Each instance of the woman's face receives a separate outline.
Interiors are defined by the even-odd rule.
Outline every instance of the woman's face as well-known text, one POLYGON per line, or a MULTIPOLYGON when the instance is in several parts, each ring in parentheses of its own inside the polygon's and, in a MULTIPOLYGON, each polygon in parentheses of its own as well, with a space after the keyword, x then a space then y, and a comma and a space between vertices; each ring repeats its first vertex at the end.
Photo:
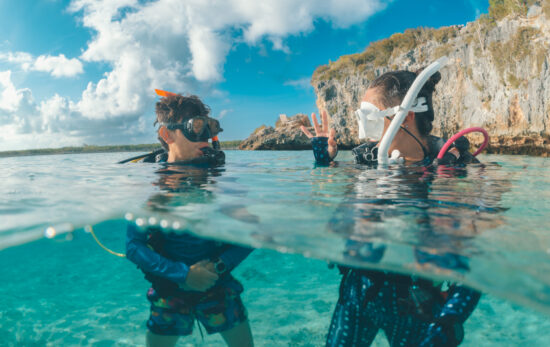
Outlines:
POLYGON ((374 87, 376 88, 371 88, 367 89, 367 90, 362 100, 362 101, 371 103, 372 104, 379 108, 380 110, 384 110, 386 107, 381 102, 381 92, 380 88, 374 87))
MULTIPOLYGON (((384 105, 382 101, 381 93, 382 93, 381 89, 377 87, 373 88, 368 88, 362 100, 364 102, 368 102, 376 106, 380 110, 385 110, 389 106, 384 105)), ((384 128, 380 138, 382 138, 390 124, 393 117, 394 116, 390 116, 390 119, 386 118, 384 120, 384 128)))

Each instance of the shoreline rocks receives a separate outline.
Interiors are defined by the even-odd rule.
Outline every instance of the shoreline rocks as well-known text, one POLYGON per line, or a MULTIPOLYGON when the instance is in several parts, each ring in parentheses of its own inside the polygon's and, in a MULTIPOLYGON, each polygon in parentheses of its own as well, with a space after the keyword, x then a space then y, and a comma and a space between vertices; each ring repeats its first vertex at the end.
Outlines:
POLYGON ((239 145, 239 149, 246 150, 300 150, 311 149, 311 141, 302 132, 300 128, 303 125, 311 129, 310 122, 306 114, 300 114, 290 117, 282 114, 276 122, 275 127, 263 125, 255 130, 252 134, 239 145))

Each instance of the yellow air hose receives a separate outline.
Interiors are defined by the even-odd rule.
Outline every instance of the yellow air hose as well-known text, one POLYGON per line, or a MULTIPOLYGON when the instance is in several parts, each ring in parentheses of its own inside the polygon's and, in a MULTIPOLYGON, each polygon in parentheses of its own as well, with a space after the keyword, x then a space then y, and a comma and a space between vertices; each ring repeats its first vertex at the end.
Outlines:
POLYGON ((102 248, 109 253, 118 257, 125 258, 126 256, 125 254, 119 253, 116 252, 109 249, 101 243, 95 234, 92 226, 90 226, 85 229, 90 232, 97 244, 102 248))

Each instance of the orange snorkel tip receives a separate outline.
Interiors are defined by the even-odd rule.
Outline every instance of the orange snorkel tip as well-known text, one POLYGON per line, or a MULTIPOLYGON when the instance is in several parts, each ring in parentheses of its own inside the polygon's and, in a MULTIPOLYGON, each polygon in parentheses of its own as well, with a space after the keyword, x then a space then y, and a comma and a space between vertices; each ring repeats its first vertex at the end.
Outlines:
POLYGON ((218 137, 219 136, 215 136, 213 137, 212 138, 212 147, 217 150, 221 149, 220 148, 220 143, 218 137))
POLYGON ((158 89, 155 89, 156 94, 162 97, 174 96, 178 95, 175 93, 166 91, 158 89))

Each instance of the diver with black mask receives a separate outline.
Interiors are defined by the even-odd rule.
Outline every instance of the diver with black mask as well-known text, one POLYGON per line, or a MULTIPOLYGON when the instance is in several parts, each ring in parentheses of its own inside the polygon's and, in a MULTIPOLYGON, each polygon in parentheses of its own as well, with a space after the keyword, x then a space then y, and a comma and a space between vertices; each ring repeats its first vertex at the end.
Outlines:
MULTIPOLYGON (((141 228, 135 223, 130 223, 127 230, 126 247, 126 257, 145 273, 145 278, 152 284, 146 295, 150 303, 150 314, 147 324, 146 346, 175 346, 179 337, 191 335, 195 321, 200 322, 208 334, 219 333, 230 347, 253 346, 253 340, 246 309, 240 297, 244 287, 230 274, 253 250, 249 248, 197 237, 188 230, 180 231, 152 226, 141 228)), ((195 201, 196 197, 207 199, 210 192, 203 188, 210 177, 219 173, 216 168, 225 163, 225 155, 219 148, 217 134, 222 131, 218 121, 209 117, 210 110, 196 95, 189 96, 157 91, 162 97, 156 106, 159 139, 164 149, 143 156, 132 158, 128 161, 163 163, 163 168, 157 172, 161 177, 158 185, 161 192, 150 199, 147 205, 155 211, 165 211, 171 204, 179 207, 195 201), (208 142, 212 137, 213 149, 208 142)))
POLYGON ((137 162, 146 162, 150 163, 159 162, 174 165, 201 165, 209 167, 223 165, 225 161, 225 154, 220 149, 218 134, 223 131, 218 120, 212 118, 208 116, 210 109, 195 95, 185 97, 165 91, 156 90, 157 94, 164 97, 156 106, 157 119, 155 125, 159 123, 158 138, 162 148, 153 152, 124 160, 118 163, 137 162), (207 143, 212 138, 212 147, 207 143))
MULTIPOLYGON (((457 283, 440 284, 417 276, 404 275, 380 270, 367 270, 345 266, 339 266, 342 275, 338 301, 335 308, 326 342, 326 346, 370 346, 380 329, 384 331, 391 346, 457 346, 463 341, 463 324, 477 306, 481 293, 457 283)), ((400 164, 419 169, 437 165, 461 166, 478 160, 468 152, 469 144, 465 138, 457 140, 453 148, 441 159, 436 159, 445 141, 430 134, 434 118, 432 95, 441 75, 437 72, 427 79, 413 100, 409 108, 403 109, 401 105, 421 72, 401 71, 392 71, 383 74, 371 82, 355 115, 358 121, 360 138, 368 141, 352 150, 354 161, 369 170, 378 166, 381 153, 387 158, 390 164, 400 164), (403 122, 399 124, 385 151, 378 153, 385 136, 391 128, 393 118, 400 112, 405 112, 403 122)), ((302 131, 311 139, 317 165, 330 165, 338 153, 335 130, 329 128, 329 115, 323 110, 321 114, 321 125, 312 114, 316 137, 304 127, 302 131)), ((346 247, 346 256, 361 257, 360 261, 376 263, 383 257, 385 248, 368 241, 368 237, 350 234, 346 247)), ((418 264, 430 262, 443 268, 467 270, 468 265, 463 262, 461 258, 451 254, 440 257, 416 251, 418 264)), ((362 231, 360 222, 372 227, 379 216, 374 209, 366 209, 355 222, 344 218, 341 223, 350 223, 351 234, 356 227, 362 231), (372 213, 372 224, 367 220, 372 213)), ((372 187, 359 181, 355 187, 358 191, 372 187)), ((336 225, 336 231, 345 233, 343 225, 336 225)), ((372 192, 378 201, 383 200, 376 192, 372 192)), ((365 199, 358 193, 357 200, 365 199)))

